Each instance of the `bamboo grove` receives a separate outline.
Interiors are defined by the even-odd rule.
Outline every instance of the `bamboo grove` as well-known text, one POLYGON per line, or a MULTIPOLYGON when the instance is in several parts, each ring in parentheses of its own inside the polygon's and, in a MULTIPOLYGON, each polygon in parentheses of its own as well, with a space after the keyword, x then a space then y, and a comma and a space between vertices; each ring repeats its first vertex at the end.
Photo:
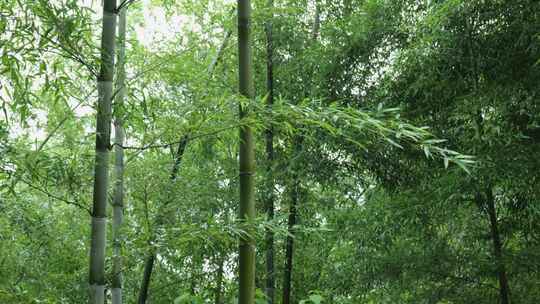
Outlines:
POLYGON ((540 163, 540 4, 531 0, 333 0, 158 0, 21 0, 0 2, 0 286, 0 303, 278 304, 471 303, 531 304, 540 302, 540 210, 538 206, 540 163))

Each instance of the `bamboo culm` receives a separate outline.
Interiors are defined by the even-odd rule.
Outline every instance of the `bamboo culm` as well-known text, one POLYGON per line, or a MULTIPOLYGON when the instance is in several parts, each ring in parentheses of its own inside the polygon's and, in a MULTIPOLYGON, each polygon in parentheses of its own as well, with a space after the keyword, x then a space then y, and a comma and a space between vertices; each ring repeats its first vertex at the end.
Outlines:
MULTIPOLYGON (((282 301, 283 304, 287 304, 291 303, 292 283, 294 249, 294 227, 297 221, 297 211, 300 198, 301 186, 298 174, 300 168, 297 162, 293 169, 292 179, 291 202, 290 200, 288 223, 288 230, 289 234, 286 239, 285 260, 282 301)), ((311 36, 313 42, 318 38, 320 26, 320 4, 315 0, 315 13, 311 36)), ((298 158, 301 152, 303 141, 303 135, 299 133, 293 140, 293 150, 294 158, 298 158)), ((313 96, 313 86, 309 90, 309 94, 313 96)))
MULTIPOLYGON (((288 229, 289 234, 286 239, 285 262, 283 284, 283 292, 282 303, 287 304, 291 303, 292 278, 293 268, 294 246, 294 236, 295 232, 294 227, 296 225, 297 217, 297 209, 300 196, 300 183, 298 173, 298 166, 294 167, 292 176, 291 199, 289 208, 288 229)), ((302 137, 298 136, 294 140, 294 157, 297 158, 301 152, 302 137)))
MULTIPOLYGON (((139 304, 145 304, 148 298, 150 282, 156 258, 157 253, 153 243, 156 235, 152 235, 149 244, 150 248, 145 261, 145 266, 141 286, 139 290, 138 301, 139 304)), ((173 167, 172 168, 170 177, 170 181, 173 182, 176 180, 180 167, 183 156, 189 140, 189 135, 184 135, 181 141, 175 154, 173 167)), ((160 210, 157 216, 156 223, 155 225, 159 227, 163 221, 163 214, 162 209, 167 205, 169 200, 160 206, 160 210)))
POLYGON ((118 92, 115 98, 116 107, 114 120, 115 148, 115 178, 113 200, 113 213, 112 228, 113 250, 112 285, 112 304, 122 304, 122 259, 121 226, 123 221, 124 203, 124 151, 123 147, 124 141, 123 116, 123 107, 125 95, 125 82, 126 78, 125 67, 126 19, 126 9, 124 8, 119 13, 118 38, 117 81, 116 85, 118 92))
POLYGON ((223 281, 224 267, 225 259, 222 253, 219 253, 219 255, 217 258, 217 267, 216 282, 216 286, 214 298, 214 303, 217 304, 223 304, 223 281))
MULTIPOLYGON (((241 126, 239 134, 239 176, 240 186, 239 190, 240 194, 239 219, 248 225, 245 225, 247 233, 239 237, 239 258, 238 262, 239 274, 239 304, 253 304, 255 296, 255 242, 252 231, 251 222, 255 218, 254 181, 254 141, 252 129, 248 126, 241 126)), ((250 100, 253 96, 253 92, 250 37, 250 26, 251 4, 249 0, 238 0, 237 6, 238 22, 238 50, 239 72, 239 93, 245 98, 250 100)), ((240 119, 246 117, 248 113, 241 103, 239 105, 240 119)))
POLYGON ((104 0, 101 43, 101 61, 100 72, 97 79, 98 97, 96 127, 95 164, 91 232, 89 286, 89 304, 104 304, 105 276, 104 265, 105 261, 107 192, 108 182, 111 112, 111 102, 113 87, 116 26, 116 0, 104 0))
POLYGON ((489 216, 491 232, 493 244, 494 257, 499 281, 499 288, 501 304, 510 304, 510 294, 508 281, 506 272, 506 268, 503 257, 503 252, 498 225, 497 214, 495 204, 495 200, 493 195, 493 191, 490 187, 486 191, 486 204, 488 216, 489 216))
MULTIPOLYGON (((266 128, 266 154, 267 168, 266 166, 267 179, 265 207, 268 221, 272 221, 274 218, 274 183, 272 170, 274 157, 273 139, 274 135, 272 126, 271 125, 266 128)), ((274 252, 274 234, 271 229, 267 229, 265 233, 266 259, 266 280, 265 293, 267 298, 268 304, 273 304, 275 301, 275 287, 274 252)), ((267 105, 271 114, 271 110, 273 103, 274 91, 273 68, 273 55, 274 57, 272 30, 272 25, 273 13, 270 14, 270 19, 266 22, 265 29, 266 34, 267 76, 266 80, 267 100, 267 105)), ((268 0, 268 9, 273 12, 273 0, 268 0)))

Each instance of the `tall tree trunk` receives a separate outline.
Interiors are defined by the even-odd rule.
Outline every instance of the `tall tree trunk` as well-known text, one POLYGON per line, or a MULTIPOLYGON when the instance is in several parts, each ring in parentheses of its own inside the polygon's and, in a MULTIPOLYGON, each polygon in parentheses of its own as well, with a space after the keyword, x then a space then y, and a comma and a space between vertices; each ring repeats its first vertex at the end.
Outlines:
MULTIPOLYGON (((267 220, 271 222, 274 218, 274 190, 273 167, 274 154, 273 141, 273 127, 269 125, 266 132, 267 182, 267 195, 265 204, 265 208, 267 213, 267 220)), ((266 81, 267 93, 267 105, 271 110, 273 103, 274 92, 273 71, 273 39, 272 35, 273 9, 273 0, 268 0, 268 8, 271 12, 270 19, 266 24, 265 28, 266 32, 267 70, 267 77, 266 81)), ((267 229, 265 237, 266 249, 266 285, 265 292, 269 304, 275 303, 275 287, 274 252, 274 234, 271 229, 267 229)))
MULTIPOLYGON (((293 185, 291 193, 291 200, 289 208, 288 229, 289 234, 286 240, 285 267, 284 271, 282 304, 287 304, 291 303, 292 280, 294 248, 294 227, 297 221, 297 209, 300 195, 301 187, 298 174, 299 166, 293 166, 293 176, 292 174, 293 185)), ((315 12, 311 35, 312 40, 315 41, 318 37, 320 26, 320 6, 317 0, 315 3, 315 12)), ((297 157, 301 151, 301 147, 303 140, 302 133, 294 139, 293 146, 295 157, 297 157)), ((307 91, 311 94, 313 93, 313 87, 309 87, 307 91)))
MULTIPOLYGON (((145 261, 145 266, 143 276, 143 278, 139 292, 138 301, 139 304, 145 304, 147 300, 151 277, 156 257, 156 250, 153 243, 156 235, 152 235, 150 242, 150 248, 145 261)), ((176 180, 177 176, 186 147, 188 143, 189 139, 188 135, 184 135, 181 141, 175 154, 175 159, 174 164, 172 168, 170 178, 171 182, 174 182, 176 180)), ((163 213, 161 209, 157 216, 156 223, 155 225, 159 227, 163 221, 163 213)), ((160 207, 164 208, 166 204, 164 204, 160 207)))
POLYGON ((116 27, 116 0, 105 0, 103 7, 103 14, 101 44, 101 64, 99 76, 97 77, 98 87, 98 96, 96 129, 95 164, 93 197, 92 220, 90 258, 89 289, 89 302, 92 304, 104 304, 105 274, 104 264, 105 260, 106 232, 106 218, 109 157, 110 140, 111 106, 114 72, 115 39, 116 27))
MULTIPOLYGON (((291 193, 291 200, 289 208, 288 227, 288 231, 289 235, 287 236, 286 243, 285 263, 283 285, 283 293, 282 304, 287 304, 291 303, 291 292, 292 280, 294 247, 294 227, 296 224, 297 206, 299 198, 299 180, 298 175, 296 171, 298 169, 297 167, 292 170, 294 170, 292 178, 293 182, 293 185, 291 193)), ((299 143, 297 139, 295 139, 295 152, 299 151, 298 150, 299 143)))
POLYGON ((123 220, 124 196, 124 185, 123 181, 124 171, 124 154, 123 145, 124 141, 123 118, 123 106, 125 95, 125 81, 126 77, 125 70, 125 52, 126 30, 126 10, 124 7, 119 14, 119 25, 118 44, 119 42, 118 57, 117 88, 118 92, 116 96, 116 108, 114 125, 115 131, 115 180, 113 200, 113 220, 112 227, 113 249, 112 286, 112 304, 122 304, 122 260, 121 251, 122 247, 120 230, 123 220))
POLYGON ((502 244, 498 227, 497 214, 496 215, 495 201, 493 195, 493 190, 489 187, 486 191, 486 197, 487 211, 489 216, 492 239, 493 243, 494 255, 498 276, 500 288, 500 298, 501 304, 510 304, 509 295, 509 286, 506 273, 506 269, 505 264, 503 259, 502 244))
POLYGON ((222 304, 223 302, 223 284, 224 264, 224 260, 223 253, 219 253, 218 262, 217 260, 218 266, 216 278, 215 301, 213 302, 216 304, 222 304))
MULTIPOLYGON (((254 162, 255 164, 254 142, 252 130, 249 126, 240 126, 239 166, 240 196, 239 219, 247 223, 246 227, 247 233, 239 238, 239 304, 253 304, 255 293, 255 241, 252 233, 251 222, 255 217, 254 182, 254 162)), ((239 92, 247 99, 251 99, 253 95, 250 36, 250 25, 251 5, 250 0, 238 0, 238 35, 239 79, 239 92)), ((246 110, 240 103, 239 108, 240 120, 247 116, 246 110)))
POLYGON ((138 299, 138 303, 141 304, 145 304, 147 300, 148 296, 148 291, 152 272, 156 255, 155 250, 152 248, 145 261, 145 265, 141 287, 139 291, 138 299))

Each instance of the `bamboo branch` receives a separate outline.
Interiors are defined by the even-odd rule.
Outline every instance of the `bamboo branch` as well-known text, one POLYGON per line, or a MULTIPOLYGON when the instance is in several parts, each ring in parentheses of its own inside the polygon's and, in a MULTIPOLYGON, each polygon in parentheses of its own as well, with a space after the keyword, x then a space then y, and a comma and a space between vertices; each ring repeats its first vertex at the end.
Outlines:
POLYGON ((134 3, 137 0, 124 0, 124 1, 120 3, 121 4, 117 6, 116 11, 117 12, 118 12, 124 8, 126 8, 130 5, 134 3))
MULTIPOLYGON (((162 148, 167 148, 173 145, 179 144, 183 141, 183 137, 179 140, 162 144, 151 144, 144 146, 126 146, 122 145, 121 147, 124 149, 137 150, 141 150, 141 151, 149 149, 162 148)), ((244 125, 245 124, 236 124, 234 125, 222 128, 219 129, 211 132, 203 133, 188 137, 188 140, 192 140, 209 136, 212 136, 228 130, 234 129, 244 125)), ((116 143, 111 146, 113 146, 117 145, 116 143)))
POLYGON ((81 204, 74 201, 71 201, 61 197, 55 195, 46 190, 39 187, 24 179, 21 179, 22 182, 31 188, 40 192, 46 195, 50 198, 63 202, 69 205, 75 206, 87 212, 91 215, 91 213, 90 209, 81 204))

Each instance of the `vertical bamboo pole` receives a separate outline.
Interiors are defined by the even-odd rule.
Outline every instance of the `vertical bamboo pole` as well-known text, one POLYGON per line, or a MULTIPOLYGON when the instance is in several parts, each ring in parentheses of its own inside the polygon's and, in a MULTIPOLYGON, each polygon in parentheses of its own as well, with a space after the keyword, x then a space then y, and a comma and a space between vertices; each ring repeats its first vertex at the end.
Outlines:
MULTIPOLYGON (((272 126, 271 125, 266 128, 266 137, 267 179, 265 207, 268 221, 274 220, 274 182, 272 169, 273 165, 274 155, 273 139, 274 135, 272 126)), ((266 36, 267 74, 266 80, 267 98, 267 105, 271 112, 274 94, 273 65, 273 55, 274 57, 272 29, 274 0, 268 0, 267 6, 270 12, 269 20, 267 20, 265 27, 266 36)), ((266 253, 266 280, 265 293, 269 304, 275 303, 275 269, 274 262, 274 234, 271 229, 267 229, 265 237, 266 253)))
POLYGON ((96 129, 95 164, 92 218, 90 260, 90 269, 89 280, 90 290, 89 299, 91 304, 104 304, 105 276, 104 266, 105 258, 106 232, 106 217, 107 197, 110 138, 111 110, 111 104, 114 70, 115 39, 116 25, 116 0, 104 0, 101 43, 101 63, 100 72, 97 79, 98 96, 96 129))
MULTIPOLYGON (((255 214, 254 183, 254 165, 255 161, 253 132, 249 126, 243 125, 240 129, 239 165, 240 195, 239 219, 247 223, 246 227, 251 227, 250 221, 254 220, 255 214)), ((251 4, 249 0, 238 0, 238 35, 239 79, 239 91, 241 95, 247 99, 253 98, 253 88, 251 66, 250 27, 251 4)), ((255 243, 252 234, 252 229, 248 228, 246 234, 240 237, 239 244, 239 304, 253 304, 255 291, 255 243)), ((246 109, 241 102, 239 107, 240 115, 240 119, 245 118, 248 114, 246 109)))
POLYGON ((116 107, 114 124, 115 132, 115 179, 113 199, 113 218, 112 227, 113 249, 112 286, 112 304, 122 304, 122 258, 121 251, 122 247, 121 238, 121 227, 123 220, 124 198, 124 154, 123 145, 124 141, 123 118, 123 106, 125 95, 125 81, 126 77, 125 68, 126 23, 126 9, 124 8, 119 12, 118 40, 119 46, 118 51, 117 90, 117 94, 115 99, 116 107))

